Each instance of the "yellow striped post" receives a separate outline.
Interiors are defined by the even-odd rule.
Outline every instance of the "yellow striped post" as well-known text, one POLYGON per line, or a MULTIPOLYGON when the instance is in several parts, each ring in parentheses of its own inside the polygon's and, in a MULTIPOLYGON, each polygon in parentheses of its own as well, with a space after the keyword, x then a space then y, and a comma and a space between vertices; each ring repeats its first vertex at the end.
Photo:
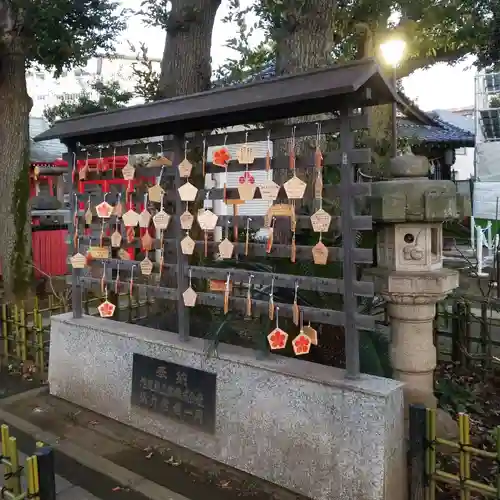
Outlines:
POLYGON ((23 301, 20 311, 19 309, 19 328, 21 347, 21 360, 24 362, 27 358, 27 345, 26 312, 23 301))
POLYGON ((9 332, 8 317, 8 308, 7 304, 2 304, 1 310, 2 326, 2 341, 3 346, 2 355, 2 359, 6 367, 9 363, 9 340, 8 336, 9 332))
POLYGON ((26 463, 26 468, 27 490, 28 494, 31 499, 38 500, 40 499, 39 494, 39 485, 38 464, 38 460, 36 456, 32 456, 27 458, 26 463))
POLYGON ((9 444, 10 440, 9 429, 7 425, 3 424, 1 427, 1 431, 2 457, 3 457, 2 462, 4 466, 5 480, 5 485, 7 489, 12 489, 12 479, 10 476, 12 469, 10 465, 10 455, 9 444))
POLYGON ((459 452, 460 460, 460 479, 462 483, 460 494, 461 500, 470 500, 470 491, 468 483, 471 478, 470 456, 471 457, 470 451, 466 448, 470 445, 470 423, 469 416, 463 413, 459 413, 459 434, 460 454, 459 452))
POLYGON ((19 458, 17 446, 17 442, 15 437, 9 437, 9 449, 11 469, 12 481, 11 486, 11 490, 14 495, 21 495, 21 483, 19 458))
POLYGON ((14 335, 15 343, 16 361, 19 361, 21 358, 21 347, 19 331, 19 309, 16 303, 13 308, 13 315, 12 319, 14 335))
POLYGON ((45 372, 45 358, 44 341, 43 318, 42 314, 38 311, 35 318, 36 330, 36 342, 37 366, 41 374, 45 372))

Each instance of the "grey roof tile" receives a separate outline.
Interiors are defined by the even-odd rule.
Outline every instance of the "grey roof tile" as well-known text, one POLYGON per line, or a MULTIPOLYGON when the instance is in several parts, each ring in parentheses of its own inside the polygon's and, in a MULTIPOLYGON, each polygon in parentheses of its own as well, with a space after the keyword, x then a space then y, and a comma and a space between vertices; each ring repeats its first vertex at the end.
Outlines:
POLYGON ((42 117, 29 117, 30 151, 30 158, 32 162, 51 162, 62 157, 62 154, 66 152, 66 147, 58 140, 51 140, 40 143, 35 143, 32 139, 49 128, 49 124, 42 117))
MULTIPOLYGON (((398 118, 398 133, 403 137, 410 138, 414 138, 422 142, 431 143, 448 143, 456 147, 473 147, 475 143, 475 135, 469 130, 463 129, 444 120, 437 111, 432 113, 425 113, 436 122, 436 126, 423 124, 417 122, 406 118, 398 118)), ((266 80, 275 77, 275 66, 273 62, 255 76, 250 76, 243 80, 243 84, 256 80, 266 80)), ((410 103, 412 102, 404 96, 406 100, 410 103)), ((415 104, 410 104, 416 108, 415 104)))

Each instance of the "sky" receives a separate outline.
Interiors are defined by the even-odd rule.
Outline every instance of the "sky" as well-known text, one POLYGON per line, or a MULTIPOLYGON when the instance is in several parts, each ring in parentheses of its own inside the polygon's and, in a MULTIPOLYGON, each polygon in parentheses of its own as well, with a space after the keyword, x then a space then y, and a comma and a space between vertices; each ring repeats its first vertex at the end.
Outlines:
MULTIPOLYGON (((453 67, 445 64, 438 64, 427 70, 421 70, 417 71, 403 81, 404 90, 411 99, 415 100, 420 108, 426 111, 437 109, 448 109, 472 106, 474 102, 474 80, 475 70, 471 66, 472 60, 470 59, 453 67)), ((158 43, 159 40, 163 40, 165 36, 162 30, 158 28, 145 27, 138 16, 134 16, 129 22, 128 29, 121 39, 119 50, 123 53, 130 53, 128 42, 135 44, 145 41, 149 51, 149 56, 161 58, 163 50, 163 43, 158 43)), ((222 23, 222 19, 227 13, 226 3, 224 1, 218 12, 213 34, 212 53, 212 64, 214 69, 221 65, 227 58, 234 57, 233 51, 225 47, 226 40, 234 36, 234 32, 226 25, 222 23)), ((122 6, 138 10, 140 6, 141 0, 121 0, 122 6)), ((240 0, 243 6, 253 0, 240 0)))

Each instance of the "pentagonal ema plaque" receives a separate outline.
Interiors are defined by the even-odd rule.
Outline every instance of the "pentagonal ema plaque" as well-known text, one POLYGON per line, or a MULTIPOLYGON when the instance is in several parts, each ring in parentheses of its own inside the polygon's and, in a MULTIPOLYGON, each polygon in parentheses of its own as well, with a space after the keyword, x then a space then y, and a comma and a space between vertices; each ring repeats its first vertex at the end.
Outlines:
POLYGON ((291 199, 303 199, 304 195, 307 184, 296 176, 294 176, 284 184, 284 188, 288 198, 291 199))
POLYGON ((96 206, 96 212, 99 218, 108 218, 112 215, 113 209, 113 208, 110 204, 105 201, 96 206))
POLYGON ((133 180, 135 175, 135 169, 131 164, 127 162, 127 163, 123 169, 122 170, 122 174, 124 179, 127 180, 133 180))
POLYGON ((117 231, 115 230, 111 236, 111 245, 116 248, 120 247, 122 239, 122 235, 117 231))
POLYGON ((153 223, 156 229, 163 230, 167 229, 168 226, 170 221, 170 215, 163 210, 158 211, 153 217, 153 223))
POLYGON ((239 184, 238 187, 239 198, 242 200, 246 201, 250 201, 254 199, 256 188, 255 184, 250 183, 246 178, 243 183, 239 184))
POLYGON ((147 275, 147 276, 151 274, 153 269, 153 264, 151 260, 147 257, 145 259, 141 261, 139 265, 141 270, 142 275, 147 275))
POLYGON ((318 345, 318 335, 317 330, 312 327, 310 325, 303 327, 303 333, 308 336, 311 340, 312 345, 318 345))
POLYGON ((192 289, 194 288, 190 287, 183 293, 183 301, 185 306, 188 307, 194 307, 196 303, 197 295, 197 293, 192 289))
POLYGON ((194 217, 189 211, 185 211, 181 216, 180 218, 181 228, 184 230, 190 230, 192 227, 194 221, 194 217))
POLYGON ((319 209, 310 218, 313 229, 316 232, 328 232, 330 225, 332 217, 323 209, 319 209))
POLYGON ((324 265, 326 265, 328 258, 328 248, 320 241, 314 246, 312 250, 313 260, 315 264, 324 265))
POLYGON ((139 215, 139 226, 142 228, 148 228, 150 224, 151 218, 152 218, 150 213, 145 208, 139 215))
POLYGON ((181 249, 183 254, 188 255, 192 255, 194 251, 195 247, 195 243, 193 239, 188 235, 186 235, 181 242, 181 249))
POLYGON ((104 318, 112 317, 115 311, 116 307, 116 306, 107 300, 106 300, 98 306, 98 311, 101 317, 104 318))
POLYGON ((218 216, 210 210, 205 210, 198 218, 198 223, 201 229, 205 231, 209 231, 214 230, 217 224, 218 216))
POLYGON ((190 202, 195 201, 198 190, 194 185, 189 182, 186 182, 185 184, 178 189, 178 192, 181 200, 186 202, 190 202))
POLYGON ((190 161, 185 158, 178 166, 179 173, 180 177, 185 178, 186 178, 190 177, 192 170, 193 166, 190 161))
POLYGON ((80 269, 85 268, 87 260, 85 256, 80 253, 76 253, 78 254, 73 255, 70 260, 71 264, 74 269, 80 269))
POLYGON ((312 343, 310 338, 302 332, 292 341, 292 345, 295 355, 300 355, 309 354, 311 346, 312 343))
POLYGON ((148 189, 148 197, 151 202, 157 203, 161 203, 162 197, 164 196, 165 192, 162 187, 158 184, 155 184, 155 185, 149 188, 148 189))
POLYGON ((284 331, 281 328, 277 327, 267 336, 268 342, 272 350, 282 349, 286 347, 287 342, 288 338, 288 334, 284 331))
POLYGON ((137 226, 137 225, 139 221, 139 214, 133 210, 131 209, 124 214, 122 218, 125 225, 126 226, 133 227, 137 226))
POLYGON ((223 259, 230 259, 232 256, 234 249, 234 244, 226 238, 219 244, 219 249, 220 257, 223 259))
POLYGON ((278 184, 271 180, 265 182, 259 186, 259 190, 261 194, 261 198, 264 200, 272 201, 276 200, 280 187, 278 184))

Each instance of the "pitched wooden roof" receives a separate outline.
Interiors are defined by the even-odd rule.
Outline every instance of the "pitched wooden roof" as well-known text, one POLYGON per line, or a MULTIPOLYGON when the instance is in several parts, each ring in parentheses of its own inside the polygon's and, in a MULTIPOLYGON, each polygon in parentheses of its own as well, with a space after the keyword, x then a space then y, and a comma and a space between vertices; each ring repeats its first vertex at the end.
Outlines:
POLYGON ((108 112, 92 114, 56 122, 52 128, 36 137, 35 142, 58 138, 67 143, 95 144, 147 137, 213 129, 242 123, 247 124, 337 110, 344 106, 355 107, 369 106, 388 103, 398 99, 391 84, 387 81, 376 61, 372 59, 366 59, 297 75, 273 78, 268 80, 216 89, 201 93, 158 101, 108 112))

